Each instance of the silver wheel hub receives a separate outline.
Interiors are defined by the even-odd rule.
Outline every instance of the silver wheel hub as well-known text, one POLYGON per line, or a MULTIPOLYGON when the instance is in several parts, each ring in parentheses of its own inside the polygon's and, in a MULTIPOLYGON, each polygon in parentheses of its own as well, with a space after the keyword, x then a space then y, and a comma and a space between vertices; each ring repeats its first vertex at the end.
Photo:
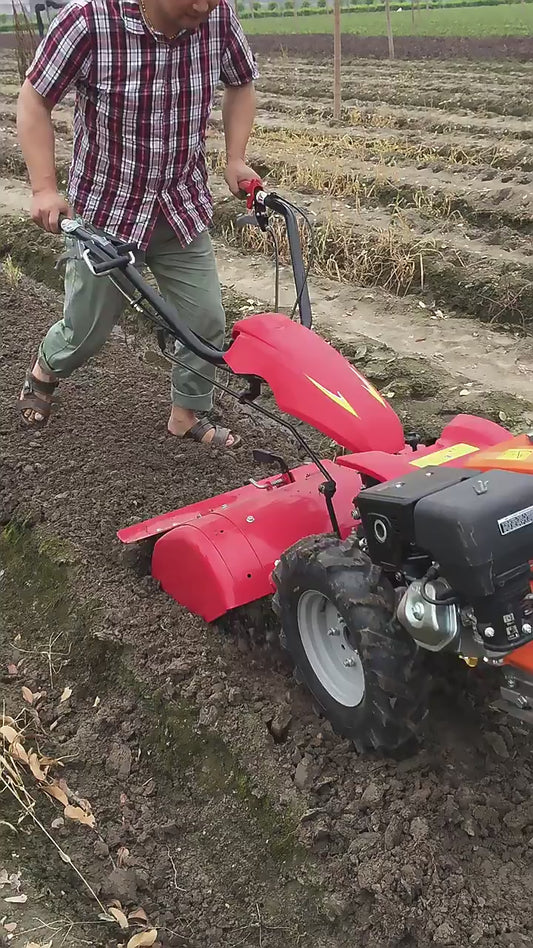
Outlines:
POLYGON ((363 666, 358 652, 349 641, 345 622, 331 601, 321 593, 315 590, 306 590, 299 599, 297 610, 297 617, 300 636, 305 653, 313 671, 323 687, 334 700, 345 707, 357 707, 363 699, 365 691, 365 684, 363 666))

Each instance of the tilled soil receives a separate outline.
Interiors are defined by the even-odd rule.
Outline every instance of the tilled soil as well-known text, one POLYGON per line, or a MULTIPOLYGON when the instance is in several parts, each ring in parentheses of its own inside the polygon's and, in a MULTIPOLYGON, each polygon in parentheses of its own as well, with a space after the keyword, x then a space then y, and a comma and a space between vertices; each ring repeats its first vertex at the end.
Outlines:
MULTIPOLYGON (((459 59, 477 61, 517 60, 523 62, 531 62, 532 38, 515 36, 478 38, 462 37, 397 36, 394 40, 396 60, 455 60, 459 59)), ((255 52, 267 55, 289 54, 309 57, 314 60, 320 57, 331 59, 333 52, 333 37, 329 34, 308 34, 256 35, 250 37, 255 52)), ((355 58, 374 58, 380 60, 388 59, 387 37, 371 37, 343 34, 343 55, 355 58)))
MULTIPOLYGON (((64 758, 59 774, 81 798, 89 800, 97 822, 95 831, 66 820, 52 831, 106 906, 115 898, 128 910, 142 904, 163 945, 281 948, 287 945, 425 948, 429 945, 533 946, 531 848, 533 825, 528 733, 488 709, 494 683, 452 666, 442 666, 433 699, 431 725, 421 752, 401 760, 359 757, 317 717, 275 646, 264 648, 259 628, 226 635, 190 616, 121 560, 114 531, 121 526, 241 483, 254 471, 250 447, 266 444, 296 460, 282 433, 262 430, 241 413, 223 404, 224 418, 246 438, 240 452, 213 452, 165 435, 168 383, 160 369, 143 363, 138 345, 116 333, 101 355, 62 386, 61 400, 48 430, 34 435, 18 430, 14 398, 39 337, 59 311, 59 297, 22 276, 16 287, 0 287, 2 320, 1 462, 2 562, 1 695, 13 717, 21 704, 21 685, 46 693, 30 714, 28 741, 50 756, 64 758), (10 675, 6 665, 21 661, 17 675, 10 675), (73 689, 71 697, 60 701, 65 685, 73 689)), ((75 921, 97 920, 98 907, 36 829, 16 844, 38 896, 75 921)), ((71 929, 67 945, 114 945, 127 940, 106 924, 71 929)), ((49 802, 38 800, 38 812, 48 829, 55 815, 49 802)), ((6 855, 14 846, 8 829, 0 827, 2 849, 6 855)))
MULTIPOLYGON (((470 37, 432 37, 426 36, 406 37, 400 36, 395 38, 395 54, 397 59, 442 59, 487 60, 491 61, 506 60, 530 61, 533 48, 531 36, 512 36, 476 38, 470 37)), ((254 51, 266 54, 278 55, 287 52, 303 56, 331 58, 333 50, 333 40, 331 34, 285 34, 281 36, 268 34, 252 36, 254 51)), ((348 56, 381 59, 388 59, 388 49, 386 37, 361 37, 347 33, 343 38, 343 48, 348 56)), ((11 50, 15 48, 15 35, 11 33, 0 33, 0 48, 11 50)))

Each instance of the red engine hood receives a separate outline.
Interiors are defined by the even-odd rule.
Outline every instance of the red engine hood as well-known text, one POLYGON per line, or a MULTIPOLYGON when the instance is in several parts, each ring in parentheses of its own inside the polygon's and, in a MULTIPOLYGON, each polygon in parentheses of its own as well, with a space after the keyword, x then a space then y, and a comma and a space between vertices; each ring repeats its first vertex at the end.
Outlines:
POLYGON ((392 453, 400 452, 404 446, 404 437, 401 423, 394 411, 376 389, 334 348, 315 332, 281 314, 261 314, 239 321, 233 328, 234 340, 224 359, 235 373, 257 375, 269 384, 279 409, 309 424, 342 446, 354 451, 379 450, 392 453))

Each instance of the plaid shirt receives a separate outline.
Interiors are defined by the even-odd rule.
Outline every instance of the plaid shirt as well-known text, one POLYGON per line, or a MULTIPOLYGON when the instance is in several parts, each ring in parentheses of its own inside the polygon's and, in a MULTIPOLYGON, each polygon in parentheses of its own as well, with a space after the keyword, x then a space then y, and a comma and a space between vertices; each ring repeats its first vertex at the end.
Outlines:
POLYGON ((255 61, 240 25, 227 0, 222 0, 196 32, 184 30, 171 42, 145 25, 136 0, 71 0, 55 17, 27 73, 28 81, 53 107, 74 87, 76 91, 73 158, 69 175, 68 198, 77 213, 90 222, 145 249, 161 208, 172 225, 182 245, 186 245, 211 224, 212 201, 207 182, 205 135, 215 89, 220 79, 225 85, 240 86, 258 78, 255 61))

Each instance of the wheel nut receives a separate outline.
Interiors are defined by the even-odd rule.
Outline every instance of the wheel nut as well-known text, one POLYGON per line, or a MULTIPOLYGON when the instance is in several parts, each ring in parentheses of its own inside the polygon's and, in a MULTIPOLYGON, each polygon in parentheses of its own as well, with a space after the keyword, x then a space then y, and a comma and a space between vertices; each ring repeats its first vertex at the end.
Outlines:
POLYGON ((494 637, 495 636, 495 632, 494 628, 489 626, 484 631, 484 633, 485 637, 490 639, 494 637))
POLYGON ((354 667, 356 664, 356 660, 353 658, 348 658, 344 660, 344 666, 347 667, 354 667))
POLYGON ((338 628, 336 627, 330 627, 327 632, 328 636, 335 636, 340 634, 338 628))
POLYGON ((530 635, 532 632, 532 627, 530 623, 524 623, 522 626, 522 631, 524 635, 530 635))

